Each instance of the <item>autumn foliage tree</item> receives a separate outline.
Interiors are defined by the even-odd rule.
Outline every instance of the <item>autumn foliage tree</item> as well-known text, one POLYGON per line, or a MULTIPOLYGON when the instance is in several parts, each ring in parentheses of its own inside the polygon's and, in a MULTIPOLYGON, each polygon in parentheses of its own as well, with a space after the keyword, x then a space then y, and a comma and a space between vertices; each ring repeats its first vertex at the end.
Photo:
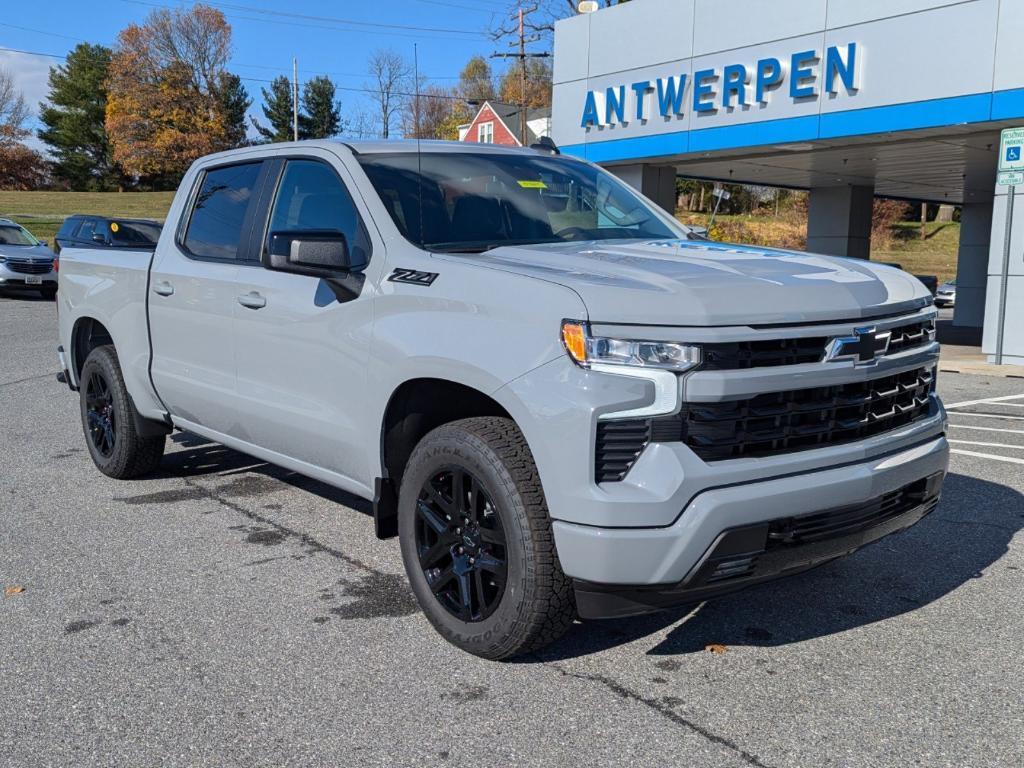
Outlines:
POLYGON ((130 175, 173 183, 200 156, 232 147, 244 140, 244 110, 239 104, 249 105, 239 80, 228 75, 226 67, 230 51, 231 30, 220 10, 199 4, 188 10, 155 9, 142 25, 130 25, 120 33, 110 66, 106 124, 114 161, 130 175))
POLYGON ((12 74, 0 67, 0 189, 25 190, 37 188, 45 182, 47 175, 47 165, 42 155, 26 146, 23 142, 30 134, 25 126, 29 116, 29 111, 23 95, 16 86, 12 74))

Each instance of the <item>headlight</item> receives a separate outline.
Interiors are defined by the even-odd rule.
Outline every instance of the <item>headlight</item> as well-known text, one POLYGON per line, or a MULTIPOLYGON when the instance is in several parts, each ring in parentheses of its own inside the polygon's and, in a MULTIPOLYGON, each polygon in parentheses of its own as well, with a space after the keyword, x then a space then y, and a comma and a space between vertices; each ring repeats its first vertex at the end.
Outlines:
POLYGON ((593 365, 611 365, 650 368, 682 372, 696 367, 701 361, 701 349, 697 346, 673 342, 620 339, 591 336, 587 324, 575 321, 564 321, 562 325, 562 342, 571 358, 580 366, 589 368, 593 365))

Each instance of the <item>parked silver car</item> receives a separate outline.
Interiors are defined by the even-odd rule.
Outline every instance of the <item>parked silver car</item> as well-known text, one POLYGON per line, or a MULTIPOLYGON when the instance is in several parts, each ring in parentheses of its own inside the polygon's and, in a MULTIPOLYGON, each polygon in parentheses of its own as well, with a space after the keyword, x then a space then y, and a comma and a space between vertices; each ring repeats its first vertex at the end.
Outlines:
POLYGON ((956 281, 954 280, 941 284, 936 292, 935 299, 936 306, 943 307, 955 305, 956 289, 956 281))
POLYGON ((56 295, 58 286, 53 253, 45 243, 36 239, 27 229, 9 219, 0 219, 0 290, 13 289, 39 291, 44 297, 52 300, 56 295))

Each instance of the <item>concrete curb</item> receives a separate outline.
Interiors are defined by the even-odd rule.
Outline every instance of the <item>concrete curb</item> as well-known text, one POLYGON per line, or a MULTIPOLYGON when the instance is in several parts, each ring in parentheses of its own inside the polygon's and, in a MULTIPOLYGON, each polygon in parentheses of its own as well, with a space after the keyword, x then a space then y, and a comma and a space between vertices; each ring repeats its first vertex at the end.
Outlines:
POLYGON ((998 366, 993 364, 981 363, 967 363, 951 361, 945 362, 940 361, 938 368, 940 373, 952 373, 1001 377, 1009 378, 1024 379, 1024 367, 1007 365, 998 366))

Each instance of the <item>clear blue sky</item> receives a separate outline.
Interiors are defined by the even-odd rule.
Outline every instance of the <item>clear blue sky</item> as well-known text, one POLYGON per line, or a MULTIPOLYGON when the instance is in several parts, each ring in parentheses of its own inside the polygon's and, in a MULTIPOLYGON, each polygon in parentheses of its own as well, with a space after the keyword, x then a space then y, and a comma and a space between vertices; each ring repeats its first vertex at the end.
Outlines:
MULTIPOLYGON (((255 103, 251 111, 259 115, 260 87, 279 73, 290 75, 292 56, 298 56, 300 81, 317 74, 329 74, 340 88, 361 89, 367 80, 367 60, 377 48, 392 48, 412 59, 414 42, 418 46, 421 75, 440 85, 452 85, 466 60, 475 54, 489 55, 496 47, 485 33, 509 13, 512 0, 254 0, 212 0, 209 4, 223 11, 233 30, 232 71, 241 76, 255 103)), ((0 48, 63 55, 80 40, 112 46, 119 30, 131 22, 141 22, 154 7, 190 7, 172 0, 45 0, 41 1, 9 3, 0 21, 0 48)), ((46 94, 46 71, 55 60, 0 50, 0 65, 12 71, 33 108, 46 94)), ((363 92, 339 90, 345 112, 368 111, 370 107, 363 92)), ((493 67, 499 72, 506 64, 496 60, 493 67)))

